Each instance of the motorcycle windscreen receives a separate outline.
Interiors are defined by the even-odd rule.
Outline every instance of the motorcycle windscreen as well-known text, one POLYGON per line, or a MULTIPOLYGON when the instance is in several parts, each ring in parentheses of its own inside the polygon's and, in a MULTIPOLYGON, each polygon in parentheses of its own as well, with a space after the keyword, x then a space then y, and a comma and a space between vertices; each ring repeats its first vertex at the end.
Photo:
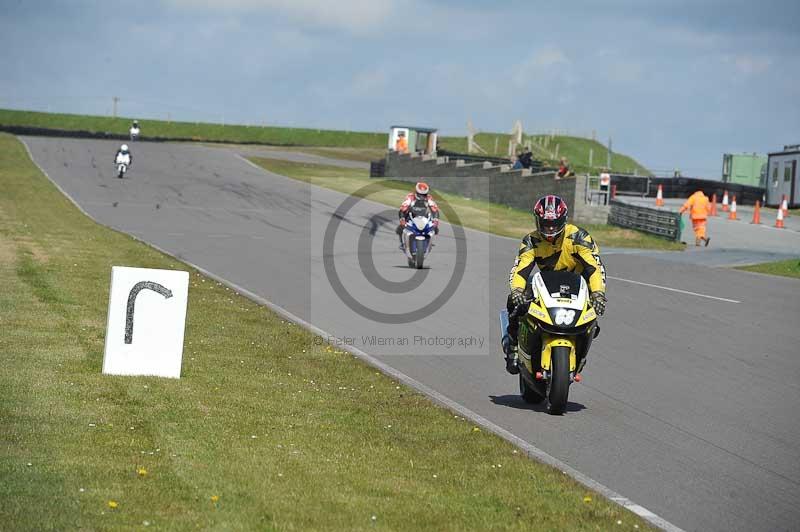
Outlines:
POLYGON ((412 222, 417 230, 421 232, 425 229, 429 222, 429 218, 426 216, 417 216, 412 219, 412 222))
POLYGON ((581 276, 572 272, 564 271, 541 271, 540 274, 548 293, 553 297, 559 297, 570 298, 579 296, 581 288, 582 280, 581 276))

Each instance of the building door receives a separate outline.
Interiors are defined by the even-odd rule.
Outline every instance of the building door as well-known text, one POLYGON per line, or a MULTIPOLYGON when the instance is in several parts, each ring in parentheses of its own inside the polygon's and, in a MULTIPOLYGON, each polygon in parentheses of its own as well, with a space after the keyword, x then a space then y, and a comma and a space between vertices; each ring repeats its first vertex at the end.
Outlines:
POLYGON ((781 171, 779 175, 779 202, 782 202, 784 196, 786 199, 793 203, 793 195, 794 173, 796 162, 795 160, 784 159, 781 166, 781 171))
POLYGON ((790 197, 789 201, 791 205, 795 205, 797 199, 795 194, 797 187, 797 158, 792 160, 791 178, 790 189, 790 197))
POLYGON ((767 180, 767 203, 770 205, 780 205, 781 198, 779 189, 778 188, 780 181, 779 182, 780 160, 772 160, 770 162, 767 180))

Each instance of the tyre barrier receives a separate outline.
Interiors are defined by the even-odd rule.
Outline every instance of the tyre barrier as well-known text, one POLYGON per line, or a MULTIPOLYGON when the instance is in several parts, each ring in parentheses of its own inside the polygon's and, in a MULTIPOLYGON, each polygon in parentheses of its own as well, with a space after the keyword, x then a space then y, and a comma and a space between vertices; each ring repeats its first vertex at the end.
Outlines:
POLYGON ((616 200, 610 200, 611 209, 608 218, 608 224, 630 229, 634 229, 666 238, 673 241, 680 241, 682 218, 679 213, 652 208, 632 205, 616 200))

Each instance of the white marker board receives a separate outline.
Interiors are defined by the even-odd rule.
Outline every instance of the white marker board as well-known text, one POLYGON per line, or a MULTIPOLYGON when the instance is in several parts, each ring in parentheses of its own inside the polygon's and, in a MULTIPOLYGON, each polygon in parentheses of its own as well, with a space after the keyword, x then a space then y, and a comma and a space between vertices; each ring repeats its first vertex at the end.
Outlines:
POLYGON ((137 268, 114 266, 112 270, 104 355, 102 372, 106 374, 123 375, 144 375, 179 378, 181 369, 186 312, 187 308, 189 273, 184 271, 137 268))

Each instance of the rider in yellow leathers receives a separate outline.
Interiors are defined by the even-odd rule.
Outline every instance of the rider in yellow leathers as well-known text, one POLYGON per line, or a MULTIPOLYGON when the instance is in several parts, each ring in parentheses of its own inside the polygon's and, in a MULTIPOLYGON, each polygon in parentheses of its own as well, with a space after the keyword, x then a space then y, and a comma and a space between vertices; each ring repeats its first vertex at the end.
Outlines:
POLYGON ((567 206, 563 199, 554 195, 548 195, 539 199, 534 206, 533 213, 538 228, 523 238, 509 278, 511 292, 508 297, 507 308, 509 313, 508 340, 503 346, 506 357, 506 368, 509 373, 515 374, 519 373, 517 354, 517 336, 520 318, 513 315, 513 311, 530 300, 531 296, 528 281, 535 265, 541 270, 570 271, 580 274, 587 282, 592 304, 598 316, 602 316, 606 306, 606 278, 605 269, 599 255, 599 248, 587 231, 574 225, 567 223, 567 206))

